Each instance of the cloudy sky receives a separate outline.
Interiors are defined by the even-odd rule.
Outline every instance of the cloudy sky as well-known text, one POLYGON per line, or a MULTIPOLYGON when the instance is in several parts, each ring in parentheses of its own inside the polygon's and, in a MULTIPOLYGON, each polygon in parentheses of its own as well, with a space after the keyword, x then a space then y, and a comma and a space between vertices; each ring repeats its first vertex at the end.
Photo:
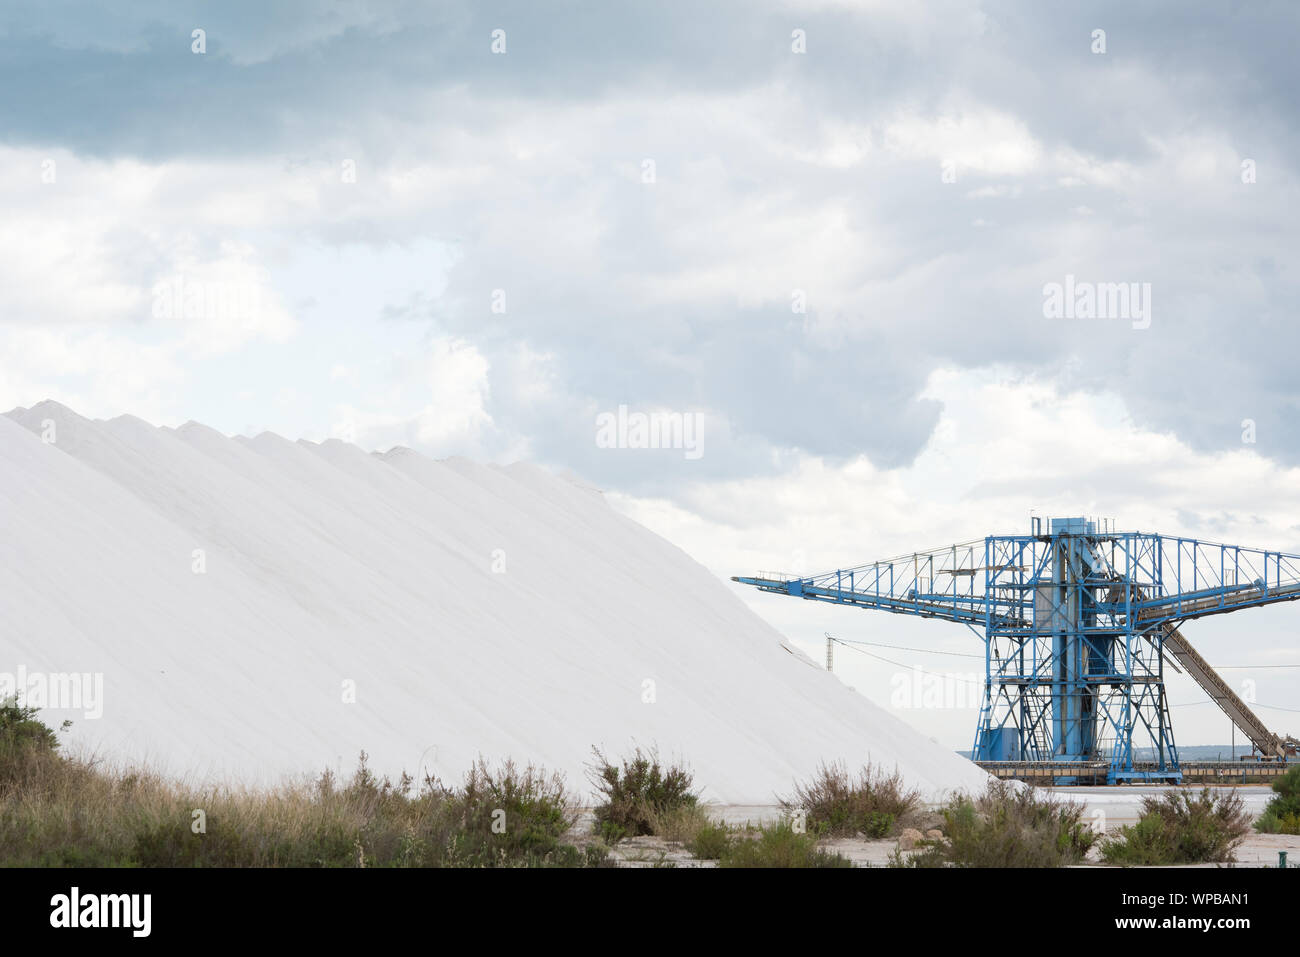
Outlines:
MULTIPOLYGON (((1107 515, 1120 525, 1300 551, 1300 401, 1295 250, 1300 247, 1300 91, 1294 61, 1300 15, 1289 3, 767 3, 166 3, 46 4, 0 14, 0 403, 6 408, 54 398, 94 418, 129 413, 162 425, 196 419, 231 434, 265 431, 504 462, 522 458, 577 474, 722 576, 765 568, 814 570, 1028 527, 1030 513, 1107 515), (701 454, 597 442, 597 417, 620 408, 698 417, 701 454), (1120 288, 1134 293, 1128 307, 1052 313, 1052 288, 1120 288)), ((1189 625, 1188 637, 1236 683, 1250 677, 1278 730, 1300 731, 1300 670, 1261 666, 1300 663, 1294 606, 1189 625)), ((759 612, 815 654, 827 629, 846 638, 967 654, 980 650, 971 635, 932 624, 741 594, 759 612)), ((874 648, 892 662, 842 650, 836 670, 883 704, 900 665, 966 673, 975 660, 874 648)), ((1180 741, 1226 743, 1231 728, 1192 684, 1171 683, 1180 741)), ((974 710, 919 712, 914 720, 953 747, 970 743, 974 710)))

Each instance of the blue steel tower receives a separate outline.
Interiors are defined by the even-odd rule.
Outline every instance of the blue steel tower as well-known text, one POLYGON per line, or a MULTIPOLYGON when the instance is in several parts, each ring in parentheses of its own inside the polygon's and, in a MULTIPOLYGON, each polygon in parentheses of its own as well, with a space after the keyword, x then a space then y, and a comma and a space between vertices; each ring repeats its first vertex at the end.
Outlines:
POLYGON ((770 573, 732 579, 770 593, 963 623, 983 640, 985 663, 983 699, 972 751, 983 762, 1040 762, 1104 774, 1107 781, 1180 780, 1181 774, 1165 693, 1165 664, 1192 676, 1266 758, 1283 759, 1293 741, 1272 733, 1188 643, 1179 629, 1188 620, 1300 598, 1300 556, 1140 532, 1119 532, 1082 518, 1052 519, 1046 531, 1036 518, 1029 534, 998 536, 805 577, 770 573), (1151 758, 1135 761, 1136 748, 1149 748, 1151 758))

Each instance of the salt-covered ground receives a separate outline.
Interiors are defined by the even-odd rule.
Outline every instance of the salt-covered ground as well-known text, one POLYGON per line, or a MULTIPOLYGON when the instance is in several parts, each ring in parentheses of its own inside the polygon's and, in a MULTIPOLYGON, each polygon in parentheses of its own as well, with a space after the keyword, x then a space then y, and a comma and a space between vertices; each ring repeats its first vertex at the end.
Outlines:
MULTIPOLYGON (((1121 826, 1134 823, 1138 817, 1142 796, 1167 789, 1157 786, 1119 787, 1063 787, 1044 789, 1058 798, 1084 804, 1085 820, 1113 836, 1121 826), (1102 816, 1094 818, 1093 811, 1102 810, 1102 816)), ((715 862, 697 860, 681 845, 654 837, 640 837, 618 843, 612 853, 621 866, 642 867, 671 865, 677 867, 715 867, 715 862)), ((1277 867, 1281 850, 1287 852, 1289 866, 1300 864, 1300 835, 1260 834, 1252 832, 1234 850, 1235 864, 1182 865, 1198 868, 1219 867, 1277 867)), ((899 845, 898 839, 831 838, 821 842, 820 847, 848 858, 855 867, 884 867, 890 864, 899 845)), ((780 819, 784 813, 778 804, 762 805, 717 805, 709 808, 710 818, 735 826, 770 824, 780 819)), ((1243 786, 1230 789, 1216 788, 1215 791, 1235 790, 1252 817, 1259 817, 1273 792, 1267 786, 1243 786)), ((580 841, 591 832, 592 815, 588 811, 579 820, 573 833, 580 841)), ((1098 849, 1094 848, 1088 857, 1091 865, 1102 866, 1098 849)), ((904 859, 915 852, 902 851, 904 859)))
POLYGON ((599 492, 532 466, 487 467, 457 459, 435 461, 405 449, 374 455, 340 442, 293 442, 271 434, 231 439, 199 424, 160 429, 129 416, 94 422, 49 402, 0 417, 0 672, 103 673, 103 714, 49 711, 50 719, 73 718, 68 743, 191 777, 262 784, 329 766, 348 773, 363 748, 377 771, 458 778, 478 755, 535 762, 560 771, 580 791, 592 744, 619 755, 636 742, 689 762, 708 800, 767 805, 825 759, 894 767, 929 796, 983 785, 983 772, 850 690, 793 648, 687 554, 607 506, 599 492))
MULTIPOLYGON (((1154 785, 1128 785, 1115 787, 1099 786, 1065 786, 1042 789, 1058 798, 1084 804, 1090 813, 1099 816, 1108 827, 1135 823, 1138 818, 1144 797, 1158 795, 1172 788, 1168 786, 1154 785)), ((1211 792, 1217 794, 1235 793, 1242 801, 1245 810, 1255 819, 1262 814, 1273 793, 1268 785, 1245 785, 1230 787, 1211 787, 1211 792)), ((1199 793, 1199 786, 1186 786, 1195 793, 1199 793)))
MULTIPOLYGON (((716 868, 716 862, 695 859, 683 846, 651 837, 643 837, 621 842, 611 852, 621 866, 634 867, 667 866, 716 868)), ((1288 852, 1288 866, 1294 867, 1300 856, 1300 835, 1251 834, 1244 838, 1234 851, 1235 862, 1230 864, 1174 865, 1179 867, 1204 868, 1240 867, 1273 868, 1278 867, 1279 851, 1288 852)), ((835 838, 822 841, 820 847, 847 858, 855 867, 889 867, 899 846, 896 839, 835 838)), ((1080 866, 1109 867, 1101 863, 1095 848, 1089 855, 1089 862, 1080 866)), ((904 860, 919 851, 901 851, 904 860)))

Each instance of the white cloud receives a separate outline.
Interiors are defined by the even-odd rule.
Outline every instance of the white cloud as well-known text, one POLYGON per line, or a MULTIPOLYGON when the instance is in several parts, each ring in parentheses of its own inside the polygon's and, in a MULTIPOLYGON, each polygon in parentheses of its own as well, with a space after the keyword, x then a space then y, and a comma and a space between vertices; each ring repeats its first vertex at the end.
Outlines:
POLYGON ((1023 175, 1037 170, 1043 151, 1041 145, 1019 118, 985 107, 950 108, 934 116, 911 112, 901 114, 885 127, 885 148, 908 157, 926 157, 935 163, 954 163, 959 173, 970 171, 988 175, 1023 175))
POLYGON ((282 341, 294 332, 294 323, 277 296, 257 250, 248 241, 214 240, 236 221, 251 231, 274 205, 275 184, 267 183, 262 191, 247 190, 247 170, 231 164, 179 163, 150 166, 131 160, 100 161, 80 158, 66 151, 0 148, 0 167, 28 173, 0 179, 0 205, 7 211, 0 229, 0 322, 44 327, 61 324, 142 326, 158 320, 156 287, 183 278, 212 292, 252 290, 258 307, 252 315, 199 303, 197 315, 161 319, 168 325, 159 338, 177 341, 176 348, 201 354, 228 352, 255 338, 282 341), (239 187, 244 189, 243 211, 231 212, 230 204, 207 204, 205 197, 239 187), (53 182, 42 182, 42 172, 52 171, 53 182))
POLYGON ((344 404, 336 412, 332 435, 371 449, 382 449, 397 445, 418 445, 437 454, 473 454, 480 449, 493 422, 485 407, 489 392, 489 361, 468 342, 451 337, 443 337, 432 342, 415 382, 421 404, 415 412, 400 411, 407 399, 399 379, 390 391, 369 396, 359 407, 344 404))

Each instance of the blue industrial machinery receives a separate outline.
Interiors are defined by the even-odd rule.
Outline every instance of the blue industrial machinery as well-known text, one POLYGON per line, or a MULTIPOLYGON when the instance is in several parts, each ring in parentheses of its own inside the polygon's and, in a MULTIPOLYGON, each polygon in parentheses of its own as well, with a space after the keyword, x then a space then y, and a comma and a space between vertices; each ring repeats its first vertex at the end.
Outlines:
POLYGON ((1107 781, 1180 780, 1181 772, 1165 695, 1164 664, 1190 674, 1252 742, 1263 758, 1282 760, 1295 753, 1296 740, 1272 733, 1183 637, 1178 627, 1187 620, 1300 598, 1300 556, 1139 532, 1121 532, 1082 518, 1052 519, 1046 532, 1036 518, 1028 535, 998 536, 807 577, 770 573, 732 579, 770 593, 963 623, 984 641, 986 670, 983 700, 973 750, 981 762, 1039 762, 1056 766, 1103 767, 1107 781), (1135 748, 1150 747, 1155 760, 1134 762, 1135 748))

